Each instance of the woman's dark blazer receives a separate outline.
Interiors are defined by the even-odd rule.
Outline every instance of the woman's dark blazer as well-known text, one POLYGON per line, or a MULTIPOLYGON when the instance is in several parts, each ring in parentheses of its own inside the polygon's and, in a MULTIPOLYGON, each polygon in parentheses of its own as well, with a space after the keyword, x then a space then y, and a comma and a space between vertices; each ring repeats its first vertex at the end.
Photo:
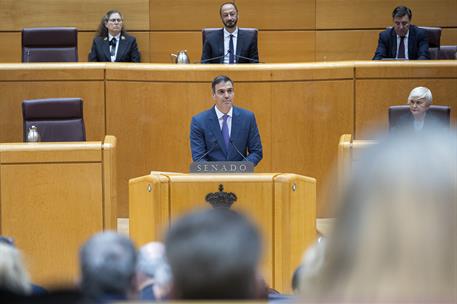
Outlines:
MULTIPOLYGON (((135 37, 128 35, 121 35, 117 54, 115 62, 140 62, 140 54, 135 37)), ((110 49, 108 37, 98 37, 100 36, 94 38, 91 50, 87 59, 91 62, 111 62, 110 49)))

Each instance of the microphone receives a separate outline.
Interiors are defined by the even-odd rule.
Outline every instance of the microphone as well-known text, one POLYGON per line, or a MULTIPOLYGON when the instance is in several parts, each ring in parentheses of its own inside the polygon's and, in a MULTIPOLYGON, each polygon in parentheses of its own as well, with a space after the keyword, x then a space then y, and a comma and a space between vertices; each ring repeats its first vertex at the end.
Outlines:
POLYGON ((224 55, 211 58, 203 60, 202 60, 199 62, 194 62, 197 63, 205 63, 210 61, 217 60, 223 58, 229 54, 230 52, 230 50, 228 50, 227 53, 224 54, 224 55))
POLYGON ((214 140, 212 145, 211 148, 195 161, 195 162, 199 162, 200 161, 207 155, 214 150, 215 147, 218 146, 217 140, 214 140))
POLYGON ((235 149, 238 154, 241 155, 244 160, 249 162, 249 160, 244 156, 245 155, 241 153, 233 142, 231 138, 230 137, 229 141, 231 144, 235 149))
POLYGON ((254 63, 262 63, 257 59, 251 58, 242 56, 240 55, 234 54, 235 57, 237 57, 237 59, 241 59, 239 58, 246 60, 247 60, 254 63))

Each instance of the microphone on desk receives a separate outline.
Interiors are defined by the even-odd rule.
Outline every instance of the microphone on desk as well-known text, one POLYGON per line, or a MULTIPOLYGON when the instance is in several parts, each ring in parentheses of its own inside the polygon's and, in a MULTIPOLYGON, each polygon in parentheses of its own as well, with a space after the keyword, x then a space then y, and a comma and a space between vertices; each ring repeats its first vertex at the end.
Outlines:
MULTIPOLYGON (((253 63, 264 63, 262 62, 261 62, 257 59, 247 57, 239 55, 238 55, 234 53, 234 56, 238 59, 242 59, 247 60, 253 63)), ((229 52, 227 53, 230 53, 230 49, 229 52)))
POLYGON ((218 144, 216 139, 214 139, 212 143, 211 148, 205 153, 194 162, 198 162, 200 161, 211 152, 215 149, 218 144))
POLYGON ((218 60, 225 57, 226 56, 230 53, 230 50, 228 50, 224 55, 211 58, 203 60, 202 60, 199 62, 194 62, 197 63, 204 63, 209 62, 214 60, 218 60))
POLYGON ((243 155, 245 154, 242 154, 233 142, 231 138, 230 137, 229 141, 239 155, 241 155, 244 160, 249 162, 249 160, 243 155))
POLYGON ((26 63, 30 62, 30 51, 28 48, 26 51, 26 56, 25 61, 26 63))

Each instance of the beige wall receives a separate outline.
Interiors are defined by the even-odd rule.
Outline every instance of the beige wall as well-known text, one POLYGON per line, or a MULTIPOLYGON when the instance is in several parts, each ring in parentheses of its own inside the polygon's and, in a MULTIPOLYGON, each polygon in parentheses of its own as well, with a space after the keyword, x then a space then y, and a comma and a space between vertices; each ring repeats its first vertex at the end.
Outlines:
MULTIPOLYGON (((221 25, 218 14, 219 4, 224 1, 204 0, 177 0, 173 1, 161 0, 87 0, 83 2, 79 0, 2 0, 0 4, 0 62, 21 62, 21 29, 25 27, 56 26, 76 26, 79 31, 79 61, 86 61, 93 35, 101 17, 107 10, 115 8, 123 12, 127 28, 138 40, 143 62, 170 63, 170 54, 182 49, 187 49, 192 62, 198 61, 201 54, 201 29, 205 27, 217 27, 221 25)), ((261 60, 268 63, 349 60, 369 60, 373 55, 379 31, 391 24, 391 12, 398 2, 389 0, 282 0, 237 0, 240 13, 239 27, 255 27, 259 29, 259 51, 261 60)), ((442 44, 457 44, 457 0, 407 0, 402 2, 413 9, 413 23, 425 26, 443 26, 442 44)))

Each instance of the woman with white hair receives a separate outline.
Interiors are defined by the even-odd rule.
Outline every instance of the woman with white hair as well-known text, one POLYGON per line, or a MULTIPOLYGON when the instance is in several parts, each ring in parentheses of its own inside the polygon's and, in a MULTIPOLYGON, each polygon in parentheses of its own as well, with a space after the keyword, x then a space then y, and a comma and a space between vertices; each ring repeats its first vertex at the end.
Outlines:
POLYGON ((432 103, 432 93, 428 88, 424 87, 415 87, 410 93, 408 99, 408 105, 410 106, 410 110, 414 118, 415 122, 424 121, 426 114, 432 103))
POLYGON ((432 103, 432 94, 429 88, 423 87, 416 87, 410 92, 407 103, 411 111, 401 116, 395 124, 395 126, 391 126, 391 130, 396 131, 409 131, 413 130, 416 132, 420 132, 424 130, 430 131, 434 128, 448 128, 442 120, 431 112, 429 110, 432 103))

